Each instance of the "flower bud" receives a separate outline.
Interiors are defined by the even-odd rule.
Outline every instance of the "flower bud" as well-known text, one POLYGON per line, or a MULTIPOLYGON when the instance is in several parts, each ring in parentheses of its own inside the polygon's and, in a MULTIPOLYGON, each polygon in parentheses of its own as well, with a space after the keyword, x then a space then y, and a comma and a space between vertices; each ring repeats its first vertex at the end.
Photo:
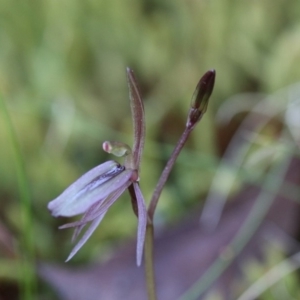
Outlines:
POLYGON ((196 125, 196 124, 201 118, 206 111, 208 105, 208 101, 212 93, 214 86, 216 72, 213 69, 206 72, 199 81, 192 98, 191 108, 189 113, 187 122, 186 126, 190 128, 196 125))

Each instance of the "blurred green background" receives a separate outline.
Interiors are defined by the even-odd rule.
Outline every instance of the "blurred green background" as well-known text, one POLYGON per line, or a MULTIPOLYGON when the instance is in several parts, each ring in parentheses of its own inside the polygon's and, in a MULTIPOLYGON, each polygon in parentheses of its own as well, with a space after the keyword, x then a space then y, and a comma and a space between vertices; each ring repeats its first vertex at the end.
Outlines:
MULTIPOLYGON (((151 0, 62 0, 24 1, 0 0, 0 90, 10 116, 24 160, 24 166, 29 188, 29 207, 32 230, 28 232, 23 216, 26 201, 21 204, 22 194, 19 188, 15 149, 11 142, 11 132, 3 110, 0 120, 0 201, 1 205, 0 218, 2 236, 0 248, 0 280, 18 281, 19 273, 15 271, 22 260, 22 254, 31 247, 21 240, 27 235, 33 249, 33 258, 62 262, 71 250, 71 230, 58 231, 57 227, 68 220, 52 218, 46 208, 47 203, 58 195, 73 181, 92 167, 112 157, 102 151, 101 146, 104 140, 119 140, 130 144, 132 140, 132 128, 125 72, 126 65, 134 69, 145 103, 147 134, 142 166, 141 185, 145 198, 149 199, 166 160, 184 127, 191 97, 198 80, 207 69, 214 68, 217 72, 216 87, 206 115, 191 137, 176 166, 159 204, 157 215, 158 226, 169 223, 199 204, 207 192, 218 161, 220 151, 214 118, 217 109, 228 96, 243 92, 271 93, 300 79, 300 1, 266 0, 238 1, 234 0, 151 0)), ((135 234, 136 220, 131 208, 128 195, 124 195, 108 214, 98 230, 73 260, 73 264, 101 260, 114 244, 135 234)))

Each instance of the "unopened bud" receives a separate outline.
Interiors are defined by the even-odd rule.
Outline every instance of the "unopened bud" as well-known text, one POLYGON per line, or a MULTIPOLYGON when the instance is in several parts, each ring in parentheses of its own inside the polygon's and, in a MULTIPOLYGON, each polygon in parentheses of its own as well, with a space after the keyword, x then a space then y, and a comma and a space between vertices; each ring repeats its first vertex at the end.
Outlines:
POLYGON ((192 98, 191 108, 188 117, 187 123, 187 127, 193 127, 201 118, 206 111, 208 105, 208 101, 212 93, 214 86, 216 73, 213 69, 206 72, 199 81, 192 98))

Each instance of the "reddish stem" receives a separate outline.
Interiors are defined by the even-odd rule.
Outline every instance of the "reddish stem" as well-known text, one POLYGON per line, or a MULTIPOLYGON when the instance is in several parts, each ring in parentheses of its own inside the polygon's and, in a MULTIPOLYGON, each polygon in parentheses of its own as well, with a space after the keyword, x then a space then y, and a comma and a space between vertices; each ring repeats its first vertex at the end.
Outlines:
POLYGON ((156 207, 160 196, 164 186, 175 163, 177 158, 186 142, 190 134, 194 127, 190 128, 186 127, 176 146, 173 151, 172 154, 165 167, 157 184, 151 199, 148 209, 148 214, 149 220, 152 223, 156 207))

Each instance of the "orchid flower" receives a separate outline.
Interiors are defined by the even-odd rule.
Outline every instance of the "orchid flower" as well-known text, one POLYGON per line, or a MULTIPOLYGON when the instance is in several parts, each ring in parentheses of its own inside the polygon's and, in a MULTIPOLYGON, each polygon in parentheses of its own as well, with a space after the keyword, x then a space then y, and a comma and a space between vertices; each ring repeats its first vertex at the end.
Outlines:
POLYGON ((123 165, 113 161, 107 161, 97 166, 86 173, 72 184, 60 195, 55 199, 48 203, 48 208, 54 217, 62 216, 65 217, 71 217, 83 214, 82 220, 63 225, 59 228, 64 228, 75 227, 75 229, 72 240, 76 239, 86 224, 91 222, 90 226, 78 242, 71 252, 66 261, 70 260, 79 250, 85 243, 100 223, 108 210, 123 193, 127 189, 129 189, 134 206, 138 219, 137 246, 137 265, 141 266, 145 237, 147 218, 147 212, 143 196, 139 186, 139 167, 144 144, 145 132, 144 107, 133 71, 127 67, 127 74, 134 131, 134 142, 132 150, 126 144, 119 142, 109 142, 107 141, 103 143, 103 150, 120 157, 124 156, 125 160, 123 165))

